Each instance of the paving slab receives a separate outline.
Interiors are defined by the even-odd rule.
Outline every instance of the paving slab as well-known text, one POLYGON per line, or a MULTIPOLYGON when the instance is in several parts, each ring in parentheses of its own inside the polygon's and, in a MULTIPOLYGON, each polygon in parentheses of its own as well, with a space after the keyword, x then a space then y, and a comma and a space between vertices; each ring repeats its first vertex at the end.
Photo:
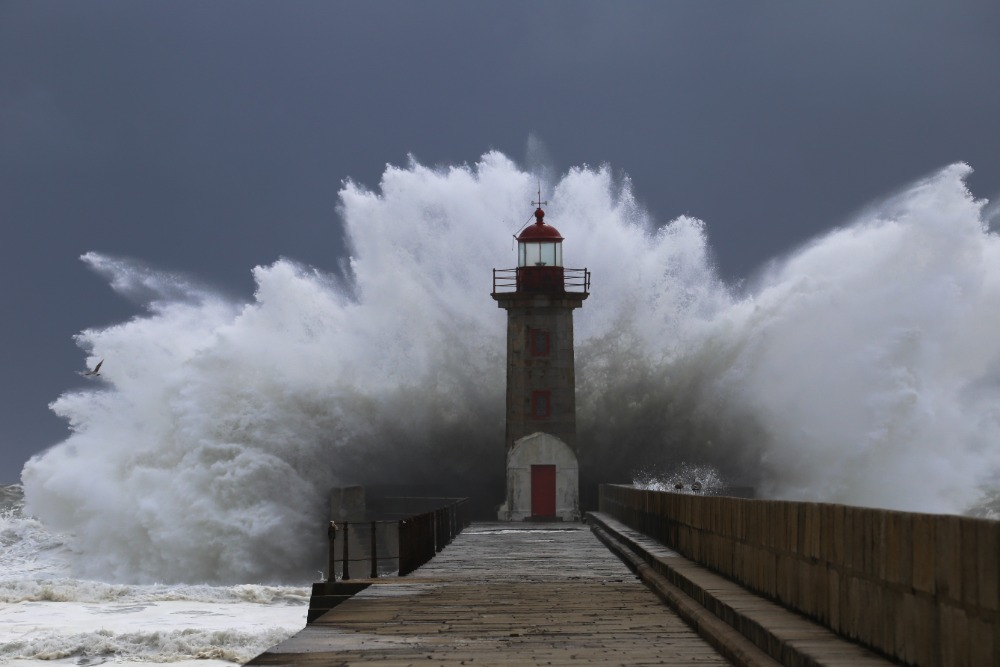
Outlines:
POLYGON ((676 615, 583 525, 572 523, 480 523, 471 525, 432 560, 407 577, 382 579, 311 623, 304 630, 247 663, 251 665, 322 665, 330 667, 376 663, 384 665, 666 665, 698 667, 730 664, 676 615))

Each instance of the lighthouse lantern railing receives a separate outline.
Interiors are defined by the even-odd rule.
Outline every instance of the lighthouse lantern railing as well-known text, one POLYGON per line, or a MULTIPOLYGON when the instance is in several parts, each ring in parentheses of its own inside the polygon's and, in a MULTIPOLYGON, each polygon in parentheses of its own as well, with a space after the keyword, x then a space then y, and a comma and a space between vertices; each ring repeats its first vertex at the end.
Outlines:
MULTIPOLYGON (((557 287, 557 291, 589 294, 591 274, 587 268, 566 268, 560 267, 562 271, 562 287, 557 287)), ((525 291, 527 286, 523 280, 519 281, 523 276, 519 276, 519 269, 493 269, 493 294, 525 291)))

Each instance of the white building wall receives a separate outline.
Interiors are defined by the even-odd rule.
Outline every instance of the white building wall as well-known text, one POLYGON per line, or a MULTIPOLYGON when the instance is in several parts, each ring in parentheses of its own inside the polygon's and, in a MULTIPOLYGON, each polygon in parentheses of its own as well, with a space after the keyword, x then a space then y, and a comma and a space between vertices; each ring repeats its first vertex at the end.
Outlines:
POLYGON ((556 465, 556 516, 567 521, 579 521, 579 469, 577 459, 572 449, 560 439, 547 433, 537 432, 517 440, 508 452, 507 461, 507 502, 499 508, 498 518, 502 521, 520 521, 531 517, 531 465, 556 465))

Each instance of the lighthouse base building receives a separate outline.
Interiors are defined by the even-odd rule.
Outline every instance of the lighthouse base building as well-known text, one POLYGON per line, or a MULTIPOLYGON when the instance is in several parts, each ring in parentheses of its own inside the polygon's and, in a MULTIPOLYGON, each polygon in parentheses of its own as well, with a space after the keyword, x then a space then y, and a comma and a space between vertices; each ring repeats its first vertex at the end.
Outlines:
POLYGON ((494 270, 493 298, 508 314, 507 341, 506 500, 498 509, 498 520, 578 520, 580 516, 579 489, 579 469, 576 445, 575 382, 573 330, 573 310, 580 308, 588 295, 590 273, 585 269, 565 269, 562 263, 562 237, 556 229, 543 221, 544 213, 539 207, 535 212, 536 221, 518 237, 518 268, 494 270))
POLYGON ((574 522, 580 518, 579 499, 579 469, 576 454, 567 444, 555 436, 540 431, 517 440, 507 453, 507 501, 499 508, 498 519, 502 521, 517 521, 535 519, 556 519, 574 522))

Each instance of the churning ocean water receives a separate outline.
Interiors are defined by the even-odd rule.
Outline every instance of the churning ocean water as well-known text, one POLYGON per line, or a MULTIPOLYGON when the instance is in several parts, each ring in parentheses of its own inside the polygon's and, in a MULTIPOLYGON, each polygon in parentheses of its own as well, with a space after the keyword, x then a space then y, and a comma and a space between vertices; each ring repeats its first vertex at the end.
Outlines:
POLYGON ((49 532, 38 520, 23 515, 23 496, 20 486, 0 486, 0 664, 21 666, 46 664, 95 665, 107 662, 118 665, 185 664, 189 661, 201 666, 241 664, 304 627, 310 589, 291 586, 238 585, 228 586, 170 584, 112 584, 95 580, 72 577, 72 553, 63 536, 49 532))
MULTIPOLYGON (((232 299, 188 277, 152 269, 137 260, 88 252, 82 259, 139 308, 132 320, 80 332, 81 368, 105 361, 92 389, 64 393, 50 407, 72 427, 70 437, 28 461, 22 473, 24 507, 4 514, 0 659, 102 659, 246 658, 303 626, 307 590, 324 561, 327 494, 332 486, 355 483, 424 485, 457 479, 488 489, 503 469, 505 315, 490 297, 492 270, 516 265, 512 235, 531 214, 539 178, 496 151, 473 164, 433 169, 417 163, 388 167, 375 190, 347 181, 340 193, 340 222, 351 255, 323 270, 286 259, 252 269, 257 289, 250 300, 232 299)), ((971 167, 954 163, 892 194, 735 285, 716 272, 704 222, 691 217, 654 221, 610 168, 579 167, 542 186, 549 203, 545 218, 563 234, 565 265, 592 270, 592 295, 574 317, 581 471, 605 481, 631 481, 639 471, 709 470, 727 485, 755 487, 760 497, 839 502, 914 511, 995 515, 1000 473, 1000 237, 990 228, 990 206, 965 186, 971 167)))

